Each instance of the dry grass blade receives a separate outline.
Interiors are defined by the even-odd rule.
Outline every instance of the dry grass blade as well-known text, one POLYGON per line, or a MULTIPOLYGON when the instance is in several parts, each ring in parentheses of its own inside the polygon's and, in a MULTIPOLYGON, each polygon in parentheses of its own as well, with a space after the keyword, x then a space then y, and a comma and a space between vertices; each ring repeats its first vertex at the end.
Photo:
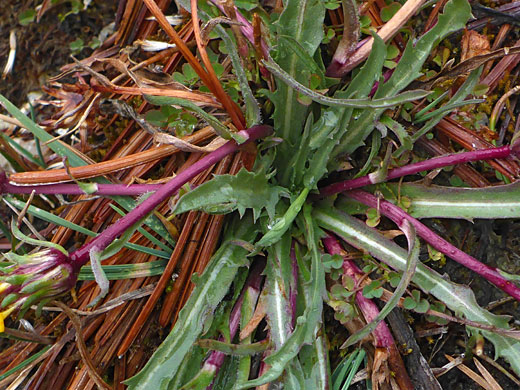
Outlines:
MULTIPOLYGON (((204 83, 214 94, 220 102, 224 105, 234 124, 239 130, 243 129, 245 121, 238 107, 233 103, 229 97, 223 90, 219 82, 217 87, 214 83, 214 79, 205 71, 200 63, 191 52, 184 42, 168 22, 160 8, 157 5, 154 0, 143 0, 145 4, 164 30, 177 46, 182 54, 204 83)), ((195 14, 194 20, 198 21, 195 14)), ((199 33, 199 40, 200 38, 200 31, 199 33)), ((210 65, 209 69, 212 69, 210 65)), ((199 27, 194 27, 194 29, 199 27)))
MULTIPOLYGON (((169 156, 180 151, 178 147, 174 145, 165 145, 135 154, 81 167, 71 167, 70 172, 76 180, 80 180, 88 178, 110 174, 120 170, 125 169, 144 164, 169 156)), ((50 171, 26 172, 17 173, 10 175, 9 180, 12 184, 17 184, 21 185, 28 184, 41 184, 71 181, 71 178, 64 168, 50 171)), ((206 140, 214 135, 213 131, 209 126, 192 134, 181 139, 190 144, 195 144, 206 140)))
POLYGON ((197 0, 191 0, 191 11, 193 22, 194 33, 201 58, 207 70, 210 84, 208 88, 213 91, 215 95, 223 104, 231 118, 235 126, 239 130, 245 129, 245 120, 240 109, 238 107, 224 90, 214 70, 205 48, 205 44, 202 39, 200 29, 198 17, 198 9, 197 0))
POLYGON ((501 365, 493 359, 485 354, 482 354, 482 355, 478 357, 494 367, 508 378, 520 388, 520 380, 517 378, 507 370, 501 365))
MULTIPOLYGON (((486 379, 476 373, 467 366, 461 363, 456 366, 456 367, 470 378, 475 382, 482 387, 487 390, 497 390, 491 386, 486 380, 486 379)), ((452 357, 446 354, 445 353, 445 357, 451 362, 456 360, 452 357)))
POLYGON ((76 315, 68 306, 61 302, 56 301, 53 303, 61 308, 67 315, 70 319, 76 331, 76 340, 79 352, 85 364, 88 369, 88 372, 91 378, 101 390, 102 389, 111 390, 111 387, 107 384, 104 381, 99 374, 98 374, 90 356, 90 354, 85 343, 82 333, 82 328, 81 323, 79 319, 76 315))
POLYGON ((473 360, 477 368, 485 379, 487 380, 490 386, 490 389, 495 390, 503 390, 503 389, 489 372, 474 356, 473 360))
POLYGON ((116 355, 121 356, 126 353, 126 352, 141 330, 148 319, 157 302, 170 280, 185 245, 189 237, 191 229, 195 220, 196 214, 195 212, 191 212, 188 216, 174 250, 166 267, 158 282, 154 291, 147 301, 128 333, 119 347, 116 355))

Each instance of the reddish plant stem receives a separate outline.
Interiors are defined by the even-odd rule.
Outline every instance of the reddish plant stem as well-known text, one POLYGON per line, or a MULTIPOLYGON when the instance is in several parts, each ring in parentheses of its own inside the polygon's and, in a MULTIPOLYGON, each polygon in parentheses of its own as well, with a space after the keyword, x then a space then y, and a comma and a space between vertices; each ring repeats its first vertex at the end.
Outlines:
POLYGON ((513 283, 504 278, 497 269, 484 264, 454 246, 439 236, 419 221, 411 216, 400 208, 388 201, 380 199, 370 193, 360 190, 354 190, 347 193, 348 196, 372 208, 377 208, 381 214, 386 216, 400 226, 406 220, 414 226, 417 234, 433 247, 437 250, 448 256, 460 264, 475 272, 520 302, 520 289, 513 283))
MULTIPOLYGON (((355 297, 356 303, 368 324, 375 319, 379 313, 379 309, 373 301, 363 296, 362 291, 357 291, 355 297)), ((387 348, 395 344, 393 337, 385 322, 381 321, 373 332, 376 347, 383 347, 387 348)), ((346 275, 353 279, 357 283, 364 274, 353 261, 344 258, 343 263, 343 270, 346 275)), ((343 251, 341 246, 334 236, 329 233, 322 240, 323 243, 328 253, 332 255, 342 255, 343 251)))
MULTIPOLYGON (((265 260, 261 259, 253 263, 248 278, 240 296, 233 308, 230 315, 229 325, 230 333, 230 339, 232 340, 235 336, 239 328, 241 316, 241 312, 246 291, 248 290, 253 301, 257 301, 260 294, 260 289, 263 279, 262 273, 266 264, 265 260)), ((214 371, 215 377, 224 362, 226 355, 225 353, 218 351, 213 351, 205 362, 201 371, 214 371)), ((219 337, 219 341, 225 341, 223 336, 219 337)))
MULTIPOLYGON (((238 10, 235 5, 235 12, 237 21, 241 23, 240 30, 245 37, 250 41, 253 46, 254 44, 254 37, 253 28, 251 24, 238 10)), ((262 52, 265 58, 267 58, 269 51, 269 49, 264 39, 261 39, 261 44, 260 42, 262 52)), ((225 8, 220 2, 222 1, 212 0, 210 1, 221 10, 227 17, 231 16, 227 14, 225 8)))
MULTIPOLYGON (((65 183, 61 183, 41 185, 14 185, 9 182, 5 172, 0 172, 0 194, 31 194, 34 190, 35 194, 59 195, 83 195, 87 194, 77 184, 65 183)), ((162 184, 134 184, 130 185, 122 184, 96 184, 98 190, 89 195, 110 196, 133 196, 140 195, 147 192, 152 192, 161 188, 162 184)))
MULTIPOLYGON (((238 150, 241 147, 234 141, 229 141, 221 147, 205 156, 187 169, 179 174, 167 183, 127 214, 105 230, 89 242, 71 254, 70 259, 72 264, 75 264, 78 269, 89 261, 91 250, 102 251, 111 243, 133 225, 143 218, 160 204, 176 193, 183 185, 200 173, 212 166, 226 156, 238 150)), ((272 127, 264 125, 259 125, 238 133, 247 139, 246 143, 266 136, 272 132, 272 127)))
MULTIPOLYGON (((518 156, 520 144, 512 146, 507 146, 452 154, 434 158, 390 170, 384 178, 384 181, 393 179, 408 175, 416 174, 420 172, 473 161, 487 160, 508 157, 512 154, 518 156)), ((365 186, 381 182, 383 180, 377 180, 374 175, 369 174, 355 179, 351 179, 329 185, 321 189, 319 193, 319 197, 324 197, 336 194, 344 191, 348 191, 365 186)))

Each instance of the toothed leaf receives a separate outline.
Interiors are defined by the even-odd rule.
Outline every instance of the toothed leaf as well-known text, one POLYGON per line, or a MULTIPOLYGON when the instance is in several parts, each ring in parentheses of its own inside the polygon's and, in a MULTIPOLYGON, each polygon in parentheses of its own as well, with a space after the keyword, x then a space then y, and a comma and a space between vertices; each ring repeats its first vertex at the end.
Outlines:
POLYGON ((200 210, 208 213, 217 214, 223 214, 238 210, 242 217, 246 209, 252 209, 255 222, 264 208, 265 208, 270 218, 274 218, 275 207, 280 197, 285 195, 286 190, 281 187, 269 185, 267 177, 264 173, 254 173, 243 169, 236 175, 220 175, 194 189, 180 198, 173 211, 176 215, 192 210, 200 210))

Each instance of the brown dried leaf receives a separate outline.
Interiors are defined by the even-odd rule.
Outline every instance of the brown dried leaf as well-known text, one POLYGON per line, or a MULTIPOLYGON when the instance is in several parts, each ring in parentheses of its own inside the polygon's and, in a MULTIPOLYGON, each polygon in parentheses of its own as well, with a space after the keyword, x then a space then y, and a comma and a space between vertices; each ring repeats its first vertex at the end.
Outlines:
POLYGON ((244 327, 241 331, 239 337, 241 341, 246 338, 256 329, 258 325, 266 315, 266 307, 265 296, 261 295, 257 305, 254 313, 249 322, 244 327))
POLYGON ((157 132, 154 136, 154 141, 158 143, 174 145, 176 147, 180 150, 188 152, 211 152, 215 150, 228 141, 218 137, 209 144, 207 146, 201 147, 191 144, 185 141, 180 138, 161 132, 157 132))
POLYGON ((465 30, 462 37, 461 46, 462 51, 461 54, 461 62, 476 56, 490 54, 490 43, 487 36, 480 34, 473 30, 465 30))

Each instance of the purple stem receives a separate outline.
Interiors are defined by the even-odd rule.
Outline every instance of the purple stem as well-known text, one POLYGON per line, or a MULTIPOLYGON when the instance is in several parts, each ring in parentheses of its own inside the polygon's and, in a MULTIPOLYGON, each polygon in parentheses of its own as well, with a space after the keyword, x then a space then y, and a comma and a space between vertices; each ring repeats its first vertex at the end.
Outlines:
MULTIPOLYGON (((254 45, 254 41, 253 28, 251 24, 238 10, 235 5, 235 10, 237 21, 241 23, 240 29, 243 35, 254 45)), ((261 49, 266 59, 268 56, 269 50, 267 45, 263 39, 261 39, 261 49)), ((216 0, 211 0, 212 3, 219 8, 220 11, 227 15, 223 6, 220 1, 216 0)))
MULTIPOLYGON (((128 213, 89 242, 73 252, 70 256, 71 263, 76 265, 78 269, 89 261, 91 249, 102 251, 118 237, 133 225, 143 218, 160 204, 176 193, 184 184, 228 155, 238 150, 241 147, 234 141, 229 141, 216 150, 208 154, 165 184, 161 186, 158 190, 128 213)), ((264 125, 258 125, 242 131, 238 133, 247 139, 246 143, 266 136, 272 132, 272 127, 264 125)))
POLYGON ((337 78, 341 78, 356 66, 363 61, 364 57, 356 61, 358 62, 348 62, 351 60, 351 56, 354 53, 367 43, 370 39, 370 36, 357 43, 357 44, 350 56, 346 57, 344 61, 339 61, 333 58, 326 70, 326 76, 331 77, 337 78))
MULTIPOLYGON (((230 336, 231 340, 234 338, 239 328, 241 313, 245 292, 248 291, 256 302, 260 293, 260 287, 263 280, 262 274, 266 263, 262 258, 261 260, 254 262, 252 266, 247 280, 240 296, 233 308, 231 312, 229 325, 230 329, 230 336)), ((201 371, 208 371, 213 372, 216 376, 225 359, 226 354, 219 351, 213 351, 205 362, 201 371)), ((223 336, 219 336, 219 341, 225 341, 223 336)))
MULTIPOLYGON (((368 324, 375 319, 379 313, 379 309, 373 301, 363 296, 362 291, 357 291, 355 297, 356 303, 368 324)), ((383 347, 387 348, 395 344, 393 337, 385 322, 381 321, 373 332, 376 344, 376 347, 383 347)), ((344 258, 343 265, 343 272, 357 282, 364 274, 353 261, 344 258)), ((334 236, 328 233, 326 237, 322 238, 322 241, 328 253, 332 255, 336 254, 341 255, 343 251, 339 243, 334 236)))
POLYGON ((380 199, 370 193, 360 190, 355 190, 347 193, 348 196, 372 208, 377 208, 381 214, 386 216, 400 226, 406 220, 413 225, 418 235, 434 248, 448 256, 460 264, 475 272, 520 302, 520 289, 513 283, 504 278, 497 269, 484 264, 471 256, 460 250, 439 236, 419 221, 411 216, 400 208, 388 201, 380 199))
MULTIPOLYGON (((390 79, 390 78, 393 74, 395 68, 393 69, 389 69, 383 73, 383 82, 384 83, 390 79)), ((369 97, 373 97, 377 91, 378 87, 379 89, 380 81, 376 81, 373 86, 369 94, 369 97)), ((396 62, 401 59, 401 54, 396 60, 396 62)))
MULTIPOLYGON (((415 174, 420 172, 473 161, 485 160, 501 158, 506 158, 512 154, 516 156, 520 155, 520 142, 512 146, 506 146, 452 154, 434 158, 390 170, 384 178, 384 181, 397 178, 408 175, 415 174)), ((329 185, 321 189, 318 196, 321 198, 342 192, 381 182, 382 180, 375 179, 376 175, 370 174, 356 179, 351 179, 329 185)))
MULTIPOLYGON (((5 172, 0 172, 0 194, 31 194, 34 190, 35 194, 59 195, 85 195, 85 193, 77 184, 65 183, 61 183, 41 185, 14 185, 9 182, 5 172)), ((97 184, 97 191, 89 195, 112 196, 133 196, 140 195, 147 192, 153 192, 161 188, 162 184, 134 184, 130 185, 122 184, 97 184)))

